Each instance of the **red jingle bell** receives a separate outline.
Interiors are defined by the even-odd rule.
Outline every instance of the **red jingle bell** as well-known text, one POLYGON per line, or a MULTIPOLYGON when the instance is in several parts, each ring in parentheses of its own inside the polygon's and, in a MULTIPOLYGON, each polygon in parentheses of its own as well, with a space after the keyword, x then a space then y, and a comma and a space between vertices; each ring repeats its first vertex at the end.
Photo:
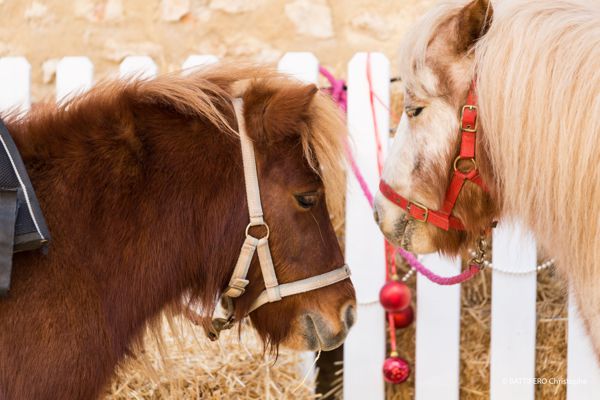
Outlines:
POLYGON ((411 305, 406 308, 398 312, 393 312, 392 314, 394 321, 395 328, 400 329, 405 328, 411 325, 414 320, 414 311, 411 305))
POLYGON ((393 280, 386 283, 381 290, 379 296, 380 302, 386 311, 393 313, 401 311, 405 309, 410 305, 411 297, 411 292, 406 284, 393 280))
POLYGON ((386 382, 394 384, 398 384, 403 382, 407 380, 410 374, 410 367, 408 363, 403 359, 393 354, 392 356, 386 359, 383 365, 383 372, 384 378, 386 382))

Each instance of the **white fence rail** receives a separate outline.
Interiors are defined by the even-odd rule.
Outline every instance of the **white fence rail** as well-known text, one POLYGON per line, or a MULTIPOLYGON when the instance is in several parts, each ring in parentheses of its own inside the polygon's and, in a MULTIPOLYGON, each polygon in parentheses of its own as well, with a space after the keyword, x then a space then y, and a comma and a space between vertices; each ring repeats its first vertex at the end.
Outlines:
MULTIPOLYGON (((491 372, 490 387, 492 399, 534 399, 536 320, 536 273, 518 275, 519 271, 534 269, 536 262, 536 246, 532 238, 517 226, 504 225, 495 230, 493 265, 503 269, 494 271, 492 281, 491 372)), ((345 345, 344 399, 384 399, 384 389, 381 368, 385 355, 384 312, 377 304, 378 292, 384 281, 384 249, 383 238, 373 220, 369 206, 354 179, 348 177, 346 219, 346 259, 352 267, 358 302, 358 320, 345 345)), ((441 288, 419 276, 417 280, 418 302, 417 306, 415 391, 417 400, 459 399, 460 313, 460 287, 441 288)), ((348 125, 357 162, 372 190, 376 188, 378 180, 375 142, 367 82, 367 53, 358 53, 348 63, 348 125)), ((569 308, 567 394, 568 400, 584 400, 596 398, 600 392, 600 372, 588 338, 572 301, 569 308)), ((27 110, 30 106, 31 66, 24 57, 5 57, 0 59, 0 110, 27 110)), ((56 99, 60 101, 89 89, 93 83, 94 73, 93 63, 87 57, 64 57, 56 67, 56 99)), ((317 82, 319 62, 312 53, 288 53, 280 60, 279 69, 307 82, 317 82)), ((370 57, 374 91, 384 103, 389 104, 390 63, 384 55, 373 52, 370 57)), ((154 77, 159 71, 153 60, 147 56, 127 57, 119 66, 120 77, 154 77)), ((460 263, 429 254, 424 261, 436 273, 451 275, 458 270, 460 263)), ((376 104, 380 140, 386 146, 390 115, 382 105, 376 104)), ((218 61, 216 57, 209 55, 192 55, 181 64, 185 70, 218 61)))

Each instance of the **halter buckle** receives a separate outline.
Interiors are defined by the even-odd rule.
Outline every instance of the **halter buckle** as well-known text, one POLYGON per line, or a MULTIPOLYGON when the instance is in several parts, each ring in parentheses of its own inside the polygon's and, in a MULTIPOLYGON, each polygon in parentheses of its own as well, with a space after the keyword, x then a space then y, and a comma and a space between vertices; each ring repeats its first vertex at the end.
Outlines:
POLYGON ((410 202, 409 202, 406 208, 407 213, 411 216, 416 220, 422 222, 427 222, 429 214, 429 208, 417 202, 413 201, 412 201, 410 202), (423 219, 416 218, 413 214, 412 216, 410 212, 412 206, 416 206, 424 212, 424 215, 423 219))
POLYGON ((460 117, 461 124, 461 130, 467 132, 477 132, 478 125, 477 110, 478 110, 477 106, 473 105, 464 105, 461 110, 461 119, 460 117), (469 125, 464 126, 464 116, 465 110, 474 111, 475 111, 474 127, 469 125))
POLYGON ((249 284, 249 280, 244 279, 240 278, 234 279, 236 280, 231 280, 227 288, 223 294, 228 297, 233 298, 237 298, 244 294, 246 286, 249 284))

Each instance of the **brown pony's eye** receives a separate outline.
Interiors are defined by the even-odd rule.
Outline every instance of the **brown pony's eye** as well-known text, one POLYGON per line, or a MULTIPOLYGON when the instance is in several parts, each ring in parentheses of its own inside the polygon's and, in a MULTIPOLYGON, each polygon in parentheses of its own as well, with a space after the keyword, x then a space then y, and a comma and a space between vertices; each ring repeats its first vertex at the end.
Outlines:
POLYGON ((408 107, 404 109, 406 113, 409 118, 413 118, 416 117, 421 114, 421 113, 424 109, 424 107, 408 107))
POLYGON ((301 208, 306 209, 310 209, 315 206, 318 202, 319 198, 319 192, 310 192, 306 193, 303 193, 295 195, 295 197, 296 201, 301 208))

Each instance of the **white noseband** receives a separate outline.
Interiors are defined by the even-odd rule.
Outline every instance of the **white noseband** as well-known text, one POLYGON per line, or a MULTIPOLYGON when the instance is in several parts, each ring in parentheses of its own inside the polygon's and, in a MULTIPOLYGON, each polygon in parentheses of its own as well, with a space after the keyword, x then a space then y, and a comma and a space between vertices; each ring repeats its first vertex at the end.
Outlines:
POLYGON ((217 339, 221 330, 231 327, 234 321, 234 312, 231 299, 242 296, 249 281, 246 277, 255 252, 257 252, 263 278, 265 285, 265 289, 252 304, 248 312, 250 313, 266 303, 279 301, 285 297, 310 291, 337 283, 349 277, 350 271, 347 265, 323 274, 284 284, 279 284, 276 274, 268 243, 270 231, 266 222, 264 221, 253 144, 246 132, 245 121, 243 115, 243 101, 237 97, 233 102, 238 125, 242 153, 245 184, 250 220, 245 232, 246 236, 228 286, 222 295, 226 308, 225 315, 220 318, 212 318, 212 328, 207 331, 208 336, 213 340, 217 339), (263 226, 267 229, 265 236, 261 238, 255 238, 248 232, 252 226, 263 226))

